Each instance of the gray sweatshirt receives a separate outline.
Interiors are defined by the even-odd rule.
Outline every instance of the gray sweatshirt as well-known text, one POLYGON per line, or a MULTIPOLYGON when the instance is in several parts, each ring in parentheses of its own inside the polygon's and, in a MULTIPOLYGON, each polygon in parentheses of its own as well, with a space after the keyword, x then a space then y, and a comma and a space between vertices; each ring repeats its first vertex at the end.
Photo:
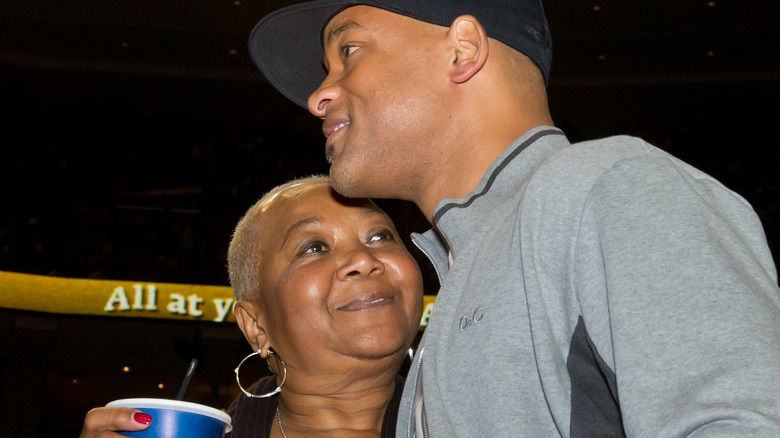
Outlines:
POLYGON ((776 271, 759 219, 746 201, 709 176, 635 137, 615 137, 571 145, 559 129, 539 126, 516 141, 491 166, 474 192, 461 199, 440 201, 434 212, 435 229, 413 237, 416 245, 432 259, 442 283, 433 312, 408 378, 400 408, 397 436, 462 437, 683 437, 780 437, 780 299, 776 271))

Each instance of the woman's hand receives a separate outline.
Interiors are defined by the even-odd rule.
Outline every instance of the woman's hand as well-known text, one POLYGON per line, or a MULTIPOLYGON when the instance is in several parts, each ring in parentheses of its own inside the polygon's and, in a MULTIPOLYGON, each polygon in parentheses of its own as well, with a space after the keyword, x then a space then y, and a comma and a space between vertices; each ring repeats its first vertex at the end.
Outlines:
POLYGON ((151 416, 135 409, 129 408, 115 408, 99 407, 89 411, 86 416, 80 438, 102 438, 123 437, 114 431, 137 431, 146 429, 152 421, 151 416))

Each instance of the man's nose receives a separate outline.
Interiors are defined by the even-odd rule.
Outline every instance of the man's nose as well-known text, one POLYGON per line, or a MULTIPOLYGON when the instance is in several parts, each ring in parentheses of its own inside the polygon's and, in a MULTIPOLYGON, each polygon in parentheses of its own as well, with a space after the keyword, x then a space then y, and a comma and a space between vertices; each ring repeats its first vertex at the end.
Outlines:
POLYGON ((332 83, 328 84, 326 78, 326 82, 323 82, 318 89, 309 96, 307 103, 308 108, 311 113, 318 117, 323 118, 327 115, 327 110, 330 103, 338 98, 340 94, 340 90, 338 86, 332 83))

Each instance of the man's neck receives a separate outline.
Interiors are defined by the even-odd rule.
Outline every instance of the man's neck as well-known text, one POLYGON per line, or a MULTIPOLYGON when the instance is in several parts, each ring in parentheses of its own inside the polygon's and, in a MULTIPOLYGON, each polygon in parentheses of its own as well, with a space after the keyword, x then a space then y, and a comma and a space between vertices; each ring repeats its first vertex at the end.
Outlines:
POLYGON ((466 196, 475 190, 489 168, 513 142, 535 127, 545 125, 553 125, 548 119, 537 124, 518 123, 517 126, 494 131, 486 130, 485 135, 478 135, 461 143, 460 149, 455 149, 448 155, 448 159, 442 162, 437 172, 432 172, 427 184, 419 193, 419 197, 414 201, 432 225, 435 207, 444 199, 458 199, 466 196))

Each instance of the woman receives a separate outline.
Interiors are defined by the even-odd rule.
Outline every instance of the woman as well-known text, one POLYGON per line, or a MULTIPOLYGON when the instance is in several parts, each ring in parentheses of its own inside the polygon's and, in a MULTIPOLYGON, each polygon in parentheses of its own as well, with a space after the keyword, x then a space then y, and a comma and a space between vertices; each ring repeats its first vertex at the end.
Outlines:
MULTIPOLYGON (((344 198, 334 192, 327 177, 312 177, 291 182, 275 188, 249 209, 237 226, 230 246, 228 258, 231 285, 237 298, 235 312, 237 323, 256 354, 266 359, 275 375, 245 389, 249 397, 240 396, 228 411, 233 419, 233 430, 227 437, 393 437, 402 384, 399 370, 417 331, 422 309, 422 278, 418 267, 400 239, 390 219, 369 200, 344 198), (278 390, 278 394, 256 399, 278 390)), ((118 436, 111 430, 142 430, 149 419, 137 410, 118 408, 98 408, 87 413, 82 438, 118 436)))

